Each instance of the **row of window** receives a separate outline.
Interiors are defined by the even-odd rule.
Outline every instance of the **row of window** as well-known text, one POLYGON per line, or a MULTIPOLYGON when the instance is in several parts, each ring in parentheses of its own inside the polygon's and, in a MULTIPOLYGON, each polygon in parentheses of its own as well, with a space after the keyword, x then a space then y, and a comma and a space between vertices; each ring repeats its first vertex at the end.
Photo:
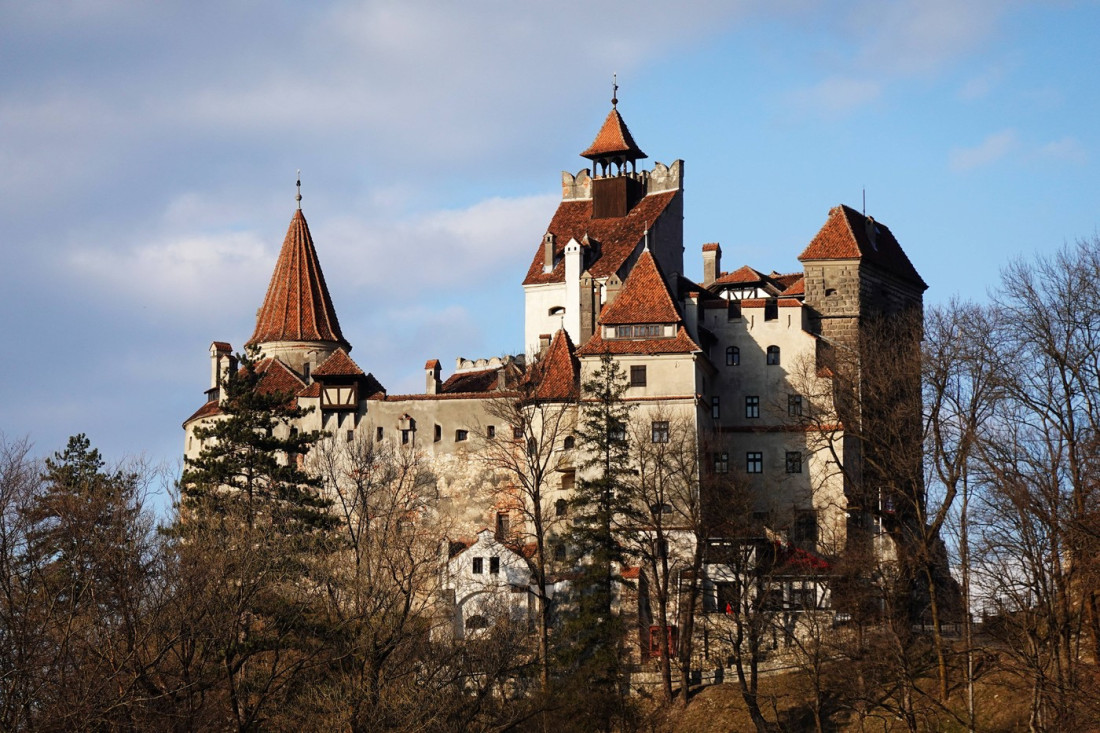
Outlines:
MULTIPOLYGON (((759 451, 751 451, 746 453, 745 466, 746 473, 753 474, 763 474, 763 453, 759 451)), ((798 474, 802 473, 803 460, 801 451, 787 451, 785 460, 786 474, 798 474)), ((714 473, 724 474, 729 472, 730 460, 730 452, 716 452, 713 456, 714 473)))
MULTIPOLYGON (((740 366, 740 348, 732 345, 726 348, 726 366, 740 366)), ((766 348, 766 365, 780 365, 780 347, 773 345, 766 348)))
MULTIPOLYGON (((751 419, 760 418, 760 397, 756 395, 745 396, 745 417, 751 419)), ((802 396, 797 394, 789 394, 787 403, 788 415, 794 417, 801 416, 803 412, 803 403, 802 396)), ((711 417, 718 420, 721 415, 721 405, 719 396, 713 396, 711 400, 711 417)))

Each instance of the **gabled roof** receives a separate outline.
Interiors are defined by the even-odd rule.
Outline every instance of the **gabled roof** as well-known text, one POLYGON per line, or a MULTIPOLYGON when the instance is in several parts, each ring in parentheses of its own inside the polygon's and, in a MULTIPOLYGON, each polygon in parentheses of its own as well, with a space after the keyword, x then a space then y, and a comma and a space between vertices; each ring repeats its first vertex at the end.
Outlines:
POLYGON ((365 374, 358 365, 354 362, 343 348, 338 348, 321 364, 311 371, 314 376, 361 376, 365 374))
POLYGON ((728 284, 743 284, 761 282, 766 282, 767 278, 764 274, 747 265, 746 265, 732 272, 724 273, 714 281, 713 285, 728 284))
POLYGON ((611 325, 654 323, 679 323, 681 319, 656 262, 651 252, 644 250, 623 284, 620 292, 613 302, 604 308, 599 318, 600 324, 611 325))
POLYGON ((607 156, 621 156, 629 160, 641 159, 648 157, 637 145, 632 137, 626 124, 614 106, 605 120, 594 141, 581 155, 592 160, 607 156))
POLYGON ((597 330, 595 334, 576 352, 578 356, 597 356, 607 353, 618 355, 645 355, 688 354, 702 351, 701 349, 691 338, 684 327, 680 326, 674 338, 640 339, 603 339, 601 330, 597 330))
POLYGON ((792 283, 781 293, 785 296, 805 295, 805 278, 799 275, 799 278, 792 283))
POLYGON ((256 328, 246 345, 283 341, 337 342, 350 352, 351 346, 343 337, 304 215, 298 209, 292 218, 263 303, 258 314, 256 328))
POLYGON ((546 232, 554 235, 554 268, 550 273, 543 272, 544 252, 541 238, 523 285, 564 282, 565 271, 564 250, 571 238, 583 243, 587 240, 596 251, 596 258, 581 265, 595 278, 603 278, 617 272, 641 243, 647 227, 651 228, 679 192, 670 191, 646 195, 623 217, 593 219, 593 203, 591 199, 561 201, 546 232))
POLYGON ((537 400, 566 400, 576 398, 579 393, 579 364, 575 355, 575 350, 567 331, 559 328, 544 356, 533 365, 528 377, 533 384, 533 397, 537 400))
POLYGON ((487 392, 496 388, 501 370, 497 368, 483 370, 457 373, 450 376, 441 386, 440 394, 457 393, 487 392))
POLYGON ((261 394, 283 393, 294 395, 307 385, 278 359, 266 359, 256 364, 255 373, 262 375, 256 387, 257 392, 261 394))
POLYGON ((844 205, 839 205, 830 210, 828 219, 798 259, 802 261, 842 259, 862 259, 926 289, 927 285, 917 272, 888 227, 844 205))

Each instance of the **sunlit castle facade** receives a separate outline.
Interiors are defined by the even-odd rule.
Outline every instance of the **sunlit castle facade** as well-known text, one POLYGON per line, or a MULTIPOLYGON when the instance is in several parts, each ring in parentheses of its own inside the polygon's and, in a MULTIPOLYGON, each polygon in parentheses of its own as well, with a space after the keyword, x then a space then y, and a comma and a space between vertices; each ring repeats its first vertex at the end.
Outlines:
MULTIPOLYGON (((667 441, 670 430, 690 431, 697 445, 700 480, 746 487, 759 533, 826 559, 844 553, 850 528, 879 520, 856 476, 838 470, 836 461, 857 448, 839 425, 820 425, 807 417, 831 414, 831 371, 821 356, 855 344, 861 321, 873 314, 920 310, 926 286, 887 227, 846 206, 835 206, 800 256, 802 272, 770 273, 744 266, 725 272, 719 243, 693 244, 701 256, 702 281, 685 277, 683 229, 684 161, 640 165, 647 157, 633 139, 615 101, 593 143, 582 153, 592 167, 562 175, 562 200, 544 232, 531 232, 532 262, 523 277, 525 339, 513 358, 456 359, 449 375, 434 356, 424 364, 424 392, 395 396, 351 357, 352 343, 342 333, 304 213, 295 210, 252 334, 244 345, 259 349, 265 386, 292 394, 309 412, 294 430, 322 430, 341 440, 387 442, 417 449, 435 469, 435 511, 447 518, 455 555, 488 568, 493 559, 471 553, 498 547, 483 532, 487 528, 511 550, 498 552, 512 584, 522 575, 514 566, 530 539, 515 497, 499 489, 508 482, 483 461, 486 441, 513 439, 513 427, 503 423, 493 405, 536 374, 542 380, 539 395, 576 411, 581 386, 607 353, 618 362, 629 383, 624 399, 634 403, 632 440, 667 441)), ((223 378, 237 366, 231 344, 215 340, 210 348, 211 370, 206 402, 184 424, 187 457, 202 450, 193 429, 220 414, 223 378)), ((565 459, 557 462, 547 499, 558 534, 569 520, 562 508, 580 478, 570 452, 583 450, 570 433, 556 436, 565 459)), ((552 570, 566 572, 573 558, 555 539, 552 570)), ((448 557, 446 577, 466 577, 448 557)))

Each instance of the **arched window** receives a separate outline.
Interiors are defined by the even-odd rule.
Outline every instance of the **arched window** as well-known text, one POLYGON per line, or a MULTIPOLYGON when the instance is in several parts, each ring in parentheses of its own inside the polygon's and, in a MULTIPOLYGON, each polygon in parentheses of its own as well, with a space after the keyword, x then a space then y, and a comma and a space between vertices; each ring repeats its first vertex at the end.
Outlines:
POLYGON ((564 315, 566 311, 564 306, 554 306, 549 309, 548 314, 550 316, 555 316, 564 315))
POLYGON ((780 365, 780 347, 773 345, 767 348, 766 357, 766 361, 767 365, 780 365))
POLYGON ((566 450, 572 450, 575 446, 575 438, 572 436, 566 436, 563 442, 563 448, 566 450))
POLYGON ((739 365, 740 359, 740 355, 739 348, 735 346, 729 346, 726 350, 726 366, 735 366, 739 365))
POLYGON ((564 499, 558 499, 555 503, 555 509, 557 517, 563 517, 567 516, 568 510, 568 502, 564 499))

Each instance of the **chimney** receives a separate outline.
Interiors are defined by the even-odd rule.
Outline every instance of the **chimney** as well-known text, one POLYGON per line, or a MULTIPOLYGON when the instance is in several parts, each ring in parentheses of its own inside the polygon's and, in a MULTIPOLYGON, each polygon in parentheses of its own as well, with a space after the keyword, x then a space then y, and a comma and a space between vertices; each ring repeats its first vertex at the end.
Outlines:
POLYGON ((703 245, 702 251, 703 267, 703 286, 708 287, 716 281, 721 272, 721 249, 719 243, 709 243, 703 245))
POLYGON ((438 360, 432 359, 425 364, 426 378, 426 394, 432 395, 439 394, 441 387, 441 382, 440 378, 441 370, 440 364, 438 360))
POLYGON ((554 252, 555 238, 553 233, 548 232, 544 235, 543 248, 544 259, 543 268, 543 272, 548 273, 552 272, 554 268, 554 252))
POLYGON ((604 305, 609 305, 614 302, 620 292, 622 285, 622 281, 614 272, 608 279, 605 286, 604 305))
POLYGON ((545 356, 550 346, 552 337, 551 334, 539 334, 539 357, 540 359, 545 356))

